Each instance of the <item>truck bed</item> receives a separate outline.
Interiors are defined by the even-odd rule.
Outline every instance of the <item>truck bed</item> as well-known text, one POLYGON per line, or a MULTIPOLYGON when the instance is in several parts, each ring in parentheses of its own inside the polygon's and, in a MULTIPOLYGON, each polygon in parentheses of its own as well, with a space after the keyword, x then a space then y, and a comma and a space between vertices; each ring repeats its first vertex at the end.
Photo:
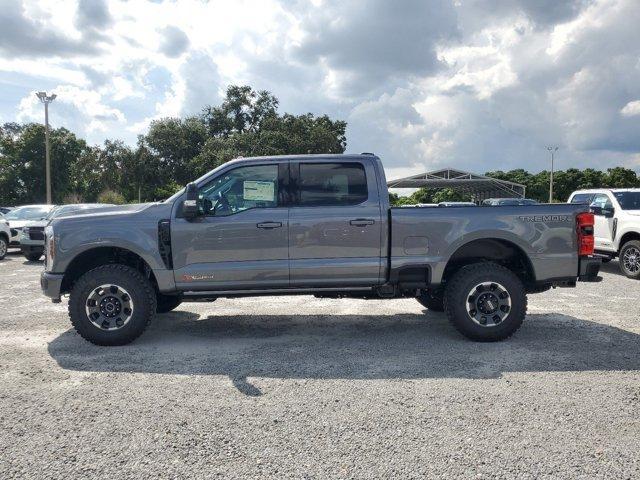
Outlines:
POLYGON ((390 267, 392 271, 410 265, 423 264, 429 267, 431 284, 440 283, 447 262, 459 249, 470 242, 491 239, 517 248, 529 258, 536 281, 549 281, 565 277, 570 273, 577 274, 579 267, 575 232, 577 214, 589 210, 585 205, 559 204, 543 204, 527 206, 430 207, 390 208, 390 267))

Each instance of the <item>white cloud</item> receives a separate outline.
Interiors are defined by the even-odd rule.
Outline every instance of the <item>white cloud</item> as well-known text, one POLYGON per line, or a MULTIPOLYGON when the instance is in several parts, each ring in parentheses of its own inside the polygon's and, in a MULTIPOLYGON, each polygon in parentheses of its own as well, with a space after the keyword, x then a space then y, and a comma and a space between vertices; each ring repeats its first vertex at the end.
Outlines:
POLYGON ((640 100, 636 100, 634 101, 628 102, 620 111, 621 114, 626 117, 630 117, 640 115, 640 100))
POLYGON ((42 108, 31 92, 38 88, 59 94, 52 107, 52 124, 63 125, 95 143, 107 138, 123 138, 131 144, 155 117, 195 114, 205 105, 218 102, 228 83, 241 83, 271 90, 288 112, 328 114, 348 121, 348 151, 374 151, 382 155, 389 170, 399 175, 449 165, 476 171, 522 167, 535 171, 546 167, 545 143, 560 144, 559 165, 604 167, 620 164, 638 166, 640 159, 640 12, 636 0, 571 0, 567 2, 415 0, 405 2, 320 0, 289 2, 273 0, 150 2, 145 0, 109 1, 6 0, 11 2, 0 16, 0 56, 0 119, 42 121, 42 108))
MULTIPOLYGON (((70 85, 59 85, 50 91, 55 92, 57 97, 49 107, 50 115, 50 122, 53 127, 64 126, 78 134, 95 138, 94 134, 107 132, 117 125, 121 126, 126 123, 126 118, 123 112, 104 103, 102 96, 98 92, 84 89, 70 85)), ((18 107, 17 120, 21 122, 43 122, 43 108, 34 90, 20 100, 18 107)))

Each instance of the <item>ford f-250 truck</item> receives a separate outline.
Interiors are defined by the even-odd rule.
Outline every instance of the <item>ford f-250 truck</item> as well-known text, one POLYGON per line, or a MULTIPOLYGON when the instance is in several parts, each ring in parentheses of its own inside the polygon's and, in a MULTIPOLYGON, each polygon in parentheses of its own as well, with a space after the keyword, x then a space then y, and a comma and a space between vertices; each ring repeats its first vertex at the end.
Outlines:
POLYGON ((386 299, 414 297, 429 309, 445 312, 452 324, 469 339, 492 342, 510 337, 522 324, 527 309, 527 293, 542 292, 554 286, 575 286, 577 280, 596 281, 601 262, 593 254, 593 217, 587 206, 567 204, 526 206, 433 208, 391 208, 382 163, 376 155, 311 155, 236 159, 215 169, 165 201, 52 220, 46 228, 45 269, 41 276, 42 291, 58 303, 62 294, 69 294, 70 321, 81 336, 98 345, 123 345, 139 337, 157 312, 168 312, 184 301, 212 301, 221 297, 308 294, 324 297, 386 299))
POLYGON ((602 256, 603 263, 619 257, 619 266, 623 274, 630 278, 640 279, 640 189, 634 188, 626 189, 600 189, 578 190, 570 195, 567 203, 586 203, 595 217, 594 232, 594 247, 596 254, 602 256))

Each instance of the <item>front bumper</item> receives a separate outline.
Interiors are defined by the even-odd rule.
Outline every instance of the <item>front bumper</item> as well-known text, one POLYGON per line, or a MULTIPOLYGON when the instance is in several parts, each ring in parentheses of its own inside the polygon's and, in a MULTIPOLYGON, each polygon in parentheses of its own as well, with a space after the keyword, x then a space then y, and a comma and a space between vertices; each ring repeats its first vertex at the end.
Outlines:
POLYGON ((43 271, 40 277, 40 283, 43 294, 48 297, 51 298, 54 303, 59 303, 61 294, 61 285, 63 280, 64 274, 47 272, 43 271))
POLYGON ((28 238, 29 237, 21 236, 20 239, 20 245, 31 246, 38 246, 44 249, 44 240, 36 240, 28 238))
POLYGON ((21 242, 20 246, 22 253, 26 255, 27 254, 38 253, 43 254, 44 252, 44 246, 42 245, 31 245, 25 244, 21 242))
POLYGON ((601 257, 591 256, 589 257, 581 257, 579 261, 579 267, 578 280, 585 282, 599 282, 603 279, 598 275, 602 262, 601 257))

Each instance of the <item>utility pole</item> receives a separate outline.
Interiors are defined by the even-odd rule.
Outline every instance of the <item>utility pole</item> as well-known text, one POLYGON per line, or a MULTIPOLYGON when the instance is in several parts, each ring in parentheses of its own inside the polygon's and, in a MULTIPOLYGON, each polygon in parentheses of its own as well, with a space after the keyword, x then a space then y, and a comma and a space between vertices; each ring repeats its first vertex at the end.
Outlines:
POLYGON ((553 203, 553 184, 554 162, 554 153, 558 151, 559 147, 557 146, 548 146, 546 147, 549 152, 550 152, 551 160, 550 180, 549 193, 549 203, 553 203))
POLYGON ((55 99, 57 95, 52 93, 51 95, 47 96, 47 92, 41 91, 36 93, 36 95, 45 106, 45 160, 46 168, 45 166, 46 176, 46 200, 47 204, 52 204, 51 174, 50 161, 50 149, 49 132, 48 109, 48 105, 55 99))

